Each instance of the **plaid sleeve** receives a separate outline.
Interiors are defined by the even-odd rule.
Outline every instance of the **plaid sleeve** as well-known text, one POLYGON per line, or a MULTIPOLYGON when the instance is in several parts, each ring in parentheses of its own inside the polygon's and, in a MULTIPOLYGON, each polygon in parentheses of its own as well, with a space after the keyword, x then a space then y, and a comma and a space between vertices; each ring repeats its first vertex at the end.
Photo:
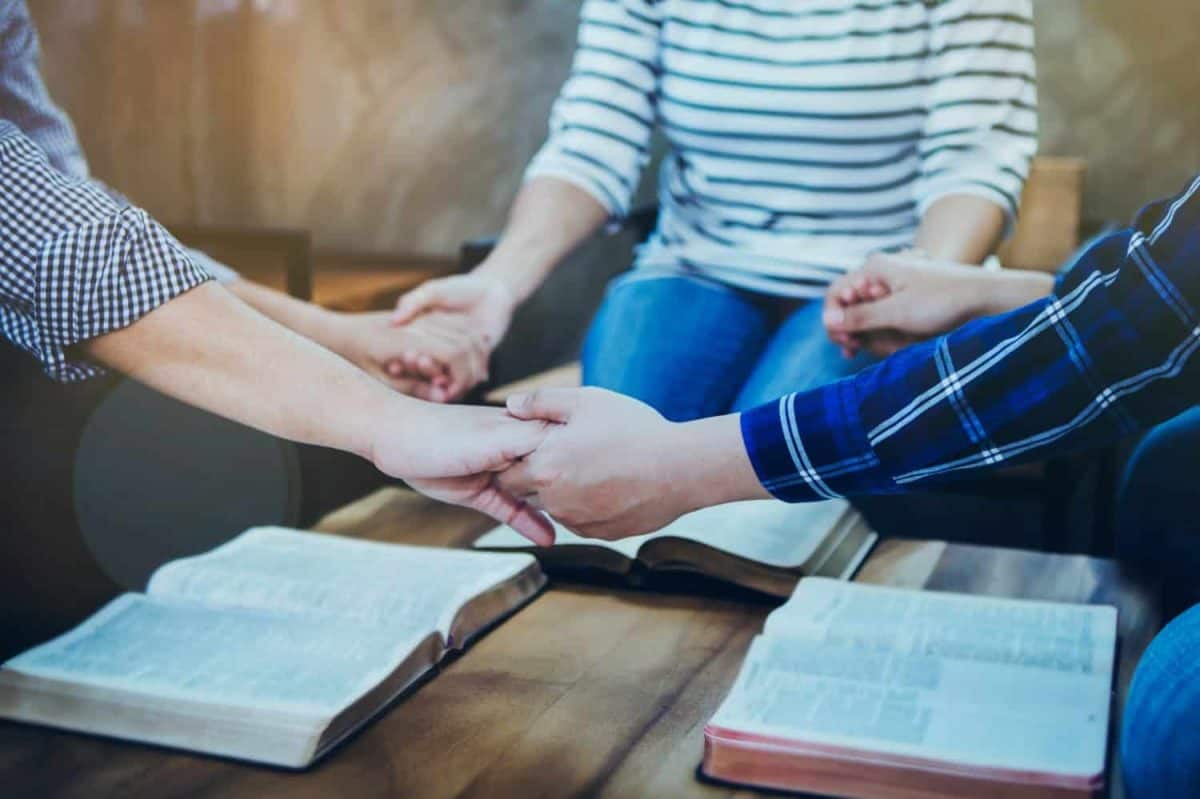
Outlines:
POLYGON ((141 209, 117 203, 86 180, 68 177, 50 166, 45 155, 10 122, 0 122, 0 333, 39 359, 48 375, 62 381, 80 380, 102 371, 95 365, 72 357, 71 346, 129 325, 168 300, 212 278, 192 261, 182 247, 141 209))
POLYGON ((760 480, 777 498, 797 502, 844 495, 898 491, 984 469, 1099 446, 1167 419, 1200 402, 1200 365, 1194 357, 1200 342, 1200 181, 1198 177, 1181 196, 1145 209, 1132 230, 1097 241, 1078 260, 1050 297, 1007 314, 978 320, 946 336, 907 349, 850 379, 751 410, 742 416, 743 438, 760 480))

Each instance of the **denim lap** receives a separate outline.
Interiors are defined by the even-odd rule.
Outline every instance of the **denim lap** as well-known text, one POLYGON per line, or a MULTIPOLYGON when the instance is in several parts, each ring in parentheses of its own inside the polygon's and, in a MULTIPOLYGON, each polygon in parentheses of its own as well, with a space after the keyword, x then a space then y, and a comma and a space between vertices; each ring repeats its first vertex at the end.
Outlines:
POLYGON ((634 271, 617 278, 612 284, 588 334, 582 355, 584 384, 608 388, 645 401, 671 420, 684 421, 750 408, 795 391, 815 387, 851 374, 871 361, 866 355, 847 360, 826 336, 821 321, 821 301, 807 301, 778 323, 778 299, 757 297, 705 279, 691 276, 652 274, 634 271))
POLYGON ((718 283, 692 277, 672 275, 650 275, 634 271, 614 280, 584 342, 582 360, 584 384, 610 389, 642 400, 673 421, 683 421, 726 413, 766 343, 770 329, 770 315, 760 302, 718 283))
POLYGON ((1200 605, 1177 617, 1156 636, 1138 664, 1125 706, 1121 743, 1121 760, 1126 793, 1132 799, 1193 799, 1200 796, 1200 605))
POLYGON ((854 374, 878 360, 864 351, 851 358, 846 358, 837 345, 828 338, 821 319, 824 304, 819 300, 809 300, 791 312, 774 332, 731 408, 735 411, 744 411, 777 399, 787 394, 816 388, 854 374))

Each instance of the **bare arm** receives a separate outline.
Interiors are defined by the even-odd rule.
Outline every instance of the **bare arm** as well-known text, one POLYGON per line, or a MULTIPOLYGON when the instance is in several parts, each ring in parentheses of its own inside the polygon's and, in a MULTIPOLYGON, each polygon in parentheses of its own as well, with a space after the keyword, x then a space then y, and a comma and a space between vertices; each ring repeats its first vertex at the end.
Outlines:
POLYGON ((922 218, 914 244, 934 259, 969 264, 980 264, 995 250, 1003 233, 1005 222, 1005 212, 998 204, 986 198, 965 194, 950 194, 939 199, 930 206, 922 218))
MULTIPOLYGON (((606 209, 586 192, 567 181, 549 177, 531 179, 520 191, 514 203, 507 225, 493 253, 470 274, 429 281, 401 298, 392 319, 394 324, 411 324, 420 331, 424 314, 434 311, 448 312, 461 320, 463 326, 480 336, 488 355, 505 335, 516 307, 533 293, 553 270, 575 247, 600 227, 608 216, 606 209)), ((405 361, 409 370, 417 367, 412 358, 405 361)))
POLYGON ((532 180, 523 187, 514 201, 506 227, 493 253, 475 270, 476 274, 502 281, 519 304, 528 298, 563 259, 603 224, 609 214, 590 194, 563 180, 547 177, 539 177, 532 180))
POLYGON ((439 406, 405 397, 390 390, 338 356, 255 312, 216 284, 206 283, 156 308, 129 326, 81 343, 86 354, 170 396, 284 438, 341 449, 369 459, 384 472, 405 479, 432 496, 476 508, 536 536, 544 534, 545 526, 521 504, 497 488, 491 473, 532 451, 544 434, 536 425, 520 425, 494 409, 439 406))
POLYGON ((371 459, 373 455, 372 420, 385 420, 405 403, 337 356, 257 314, 216 284, 208 283, 157 308, 132 325, 85 343, 82 348, 92 357, 164 393, 210 411, 285 438, 345 450, 371 459), (247 401, 254 396, 268 401, 247 401))

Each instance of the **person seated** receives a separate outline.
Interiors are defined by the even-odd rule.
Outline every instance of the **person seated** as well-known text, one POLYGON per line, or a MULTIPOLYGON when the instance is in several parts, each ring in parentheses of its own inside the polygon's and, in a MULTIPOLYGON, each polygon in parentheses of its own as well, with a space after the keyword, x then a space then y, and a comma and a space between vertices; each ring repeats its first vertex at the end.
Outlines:
POLYGON ((634 270, 614 280, 588 334, 582 356, 584 382, 641 398, 673 420, 692 419, 755 406, 788 391, 827 382, 860 368, 866 359, 844 360, 821 332, 821 298, 831 280, 875 251, 916 246, 935 256, 978 264, 991 252, 1012 220, 1037 137, 1031 4, 1025 0, 948 0, 944 2, 867 4, 843 0, 812 6, 751 0, 736 4, 703 4, 678 0, 588 0, 583 6, 575 63, 551 114, 549 139, 533 160, 496 249, 472 274, 431 281, 400 299, 395 321, 405 324, 432 310, 461 314, 492 348, 504 336, 516 304, 529 296, 574 247, 604 224, 626 214, 657 130, 669 143, 659 177, 658 227, 637 252, 634 270))

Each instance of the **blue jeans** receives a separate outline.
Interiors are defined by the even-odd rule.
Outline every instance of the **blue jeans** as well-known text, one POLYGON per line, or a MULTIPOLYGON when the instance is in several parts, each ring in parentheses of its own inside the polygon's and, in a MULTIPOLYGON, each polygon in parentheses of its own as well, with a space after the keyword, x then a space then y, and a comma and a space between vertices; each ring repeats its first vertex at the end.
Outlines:
POLYGON ((829 383, 858 371, 871 361, 866 354, 847 360, 827 338, 821 323, 821 301, 796 302, 757 296, 703 278, 633 270, 613 280, 588 333, 582 353, 583 384, 603 387, 640 399, 673 421, 686 421, 751 408, 784 395, 829 383))
MULTIPOLYGON (((1168 615, 1200 601, 1200 530, 1194 505, 1200 492, 1200 407, 1153 429, 1137 447, 1127 467, 1118 497, 1118 556, 1124 561, 1163 579, 1165 607, 1168 615)), ((1127 793, 1133 799, 1176 799, 1200 797, 1200 604, 1176 617, 1152 642, 1137 667, 1126 705, 1121 741, 1122 762, 1127 793)))

